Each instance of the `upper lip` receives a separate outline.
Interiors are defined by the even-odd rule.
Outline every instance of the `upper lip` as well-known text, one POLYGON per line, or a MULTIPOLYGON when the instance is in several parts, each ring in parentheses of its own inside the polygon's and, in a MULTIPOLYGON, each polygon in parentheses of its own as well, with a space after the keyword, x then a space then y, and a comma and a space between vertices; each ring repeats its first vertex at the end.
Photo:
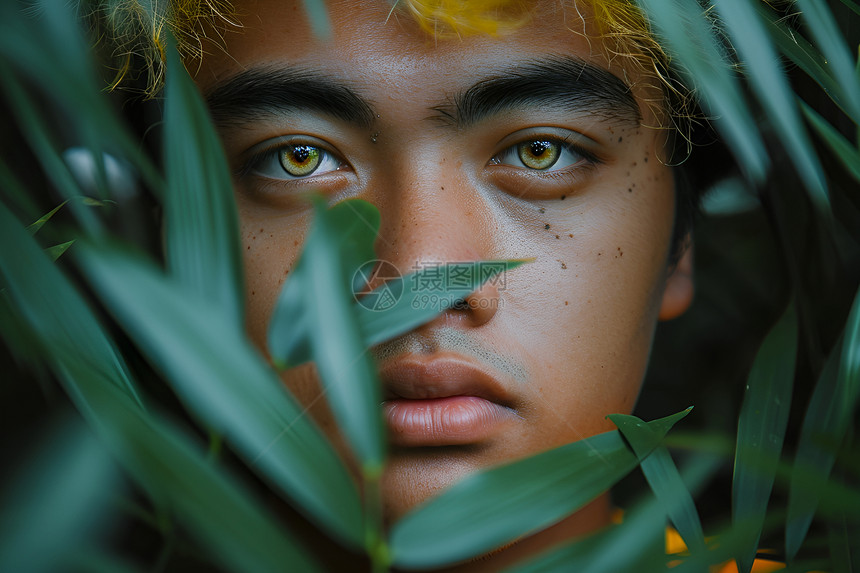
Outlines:
POLYGON ((513 400, 496 374, 489 369, 459 355, 446 353, 437 353, 430 355, 405 354, 387 361, 381 366, 380 375, 383 383, 385 400, 402 399, 437 399, 456 396, 475 396, 508 407, 512 407, 513 400))

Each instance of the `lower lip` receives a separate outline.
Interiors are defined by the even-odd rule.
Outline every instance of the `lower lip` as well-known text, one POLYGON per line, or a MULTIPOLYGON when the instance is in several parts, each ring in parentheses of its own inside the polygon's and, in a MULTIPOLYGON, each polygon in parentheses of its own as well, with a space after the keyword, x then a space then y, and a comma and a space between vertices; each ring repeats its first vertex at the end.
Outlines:
POLYGON ((383 408, 389 431, 389 438, 393 445, 409 447, 424 446, 443 446, 473 444, 491 437, 498 431, 499 427, 515 418, 511 410, 493 402, 474 396, 454 396, 445 398, 417 400, 405 399, 397 399, 385 401, 383 408))

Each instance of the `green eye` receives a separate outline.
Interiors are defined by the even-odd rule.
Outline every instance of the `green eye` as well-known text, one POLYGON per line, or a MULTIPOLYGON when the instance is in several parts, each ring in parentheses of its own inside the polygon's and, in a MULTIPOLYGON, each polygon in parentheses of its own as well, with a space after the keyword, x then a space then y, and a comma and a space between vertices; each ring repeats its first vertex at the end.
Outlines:
POLYGON ((300 177, 309 175, 316 171, 321 162, 322 156, 320 150, 316 147, 308 145, 290 145, 281 149, 278 156, 281 165, 288 174, 295 177, 300 177))
POLYGON ((527 167, 538 170, 544 170, 553 166, 557 161, 561 153, 561 146, 557 143, 551 141, 539 140, 535 140, 522 143, 517 146, 517 151, 520 161, 527 167))

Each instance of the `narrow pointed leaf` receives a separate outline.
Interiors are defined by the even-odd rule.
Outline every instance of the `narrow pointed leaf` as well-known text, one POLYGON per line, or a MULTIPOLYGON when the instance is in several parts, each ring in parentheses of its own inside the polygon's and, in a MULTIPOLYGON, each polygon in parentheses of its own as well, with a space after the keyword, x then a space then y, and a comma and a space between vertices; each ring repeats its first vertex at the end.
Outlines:
POLYGON ((378 296, 385 291, 395 293, 396 303, 378 311, 368 304, 358 304, 356 310, 367 346, 374 346, 408 332, 433 319, 457 301, 466 297, 488 281, 502 284, 505 280, 505 273, 531 260, 501 260, 424 266, 411 274, 390 281, 374 290, 368 297, 378 296))
MULTIPOLYGON (((143 152, 138 140, 131 136, 101 88, 102 84, 92 62, 91 45, 82 32, 81 20, 73 9, 75 4, 59 0, 39 0, 40 13, 36 18, 27 3, 15 2, 0 2, 0 20, 5 26, 0 36, 0 61, 6 61, 61 110, 62 117, 69 123, 64 128, 65 134, 74 133, 91 149, 117 148, 133 163, 152 192, 161 193, 163 181, 151 161, 143 152)), ((4 79, 11 75, 11 70, 3 73, 4 79)), ((27 124, 32 124, 32 119, 26 119, 27 124)), ((29 135, 25 127, 24 134, 29 135)))
POLYGON ((807 104, 801 101, 802 110, 805 116, 813 127, 828 146, 836 155, 851 175, 858 181, 860 181, 860 152, 837 130, 819 114, 807 104))
MULTIPOLYGON (((437 567, 485 553, 512 540, 547 527, 587 504, 632 470, 639 461, 616 430, 587 438, 525 459, 470 475, 441 494, 411 512, 394 525, 389 539, 394 562, 397 566, 422 568, 437 567)), ((653 432, 649 436, 654 441, 643 445, 643 451, 655 449, 671 426, 686 413, 682 413, 648 423, 653 432)))
POLYGON ((162 370, 186 405, 213 430, 222 433, 244 459, 256 467, 282 493, 295 501, 306 514, 338 538, 360 547, 362 520, 360 506, 354 484, 331 446, 308 416, 288 394, 275 374, 263 361, 242 333, 226 315, 211 312, 209 305, 144 261, 125 251, 108 245, 81 244, 76 248, 78 259, 86 275, 105 303, 144 353, 162 370))
POLYGON ((749 112, 737 79, 733 73, 724 51, 706 20, 703 10, 696 0, 637 0, 638 5, 643 8, 652 27, 669 48, 672 58, 679 62, 689 81, 701 96, 705 110, 718 118, 715 125, 733 151, 738 162, 754 180, 761 180, 767 171, 768 159, 758 130, 750 128, 756 124, 749 112))
POLYGON ((48 248, 45 251, 52 261, 55 261, 61 256, 73 245, 75 241, 71 240, 48 248))
POLYGON ((849 8, 857 14, 860 15, 860 5, 859 5, 853 0, 840 0, 843 4, 849 8))
POLYGON ((68 420, 53 430, 50 441, 42 446, 36 457, 19 474, 12 487, 5 492, 0 517, 0 571, 26 571, 32 573, 59 571, 81 547, 94 545, 95 538, 104 527, 108 513, 110 498, 119 485, 119 473, 103 446, 81 424, 68 420))
POLYGON ((143 407, 136 387, 122 358, 95 318, 86 302, 36 243, 34 239, 4 206, 0 204, 0 263, 0 283, 4 284, 17 313, 28 326, 44 348, 62 349, 106 370, 105 374, 131 399, 143 407))
POLYGON ((784 55, 814 80, 835 103, 853 119, 855 123, 860 123, 860 115, 854 114, 843 103, 845 99, 842 88, 833 76, 832 71, 825 57, 805 38, 797 31, 792 29, 763 2, 756 2, 755 6, 769 33, 771 39, 780 51, 784 55))
POLYGON ((839 379, 838 375, 842 343, 837 344, 825 364, 807 408, 802 427, 789 489, 786 535, 786 552, 788 560, 793 560, 805 538, 817 507, 819 498, 818 488, 809 487, 807 473, 816 473, 822 481, 827 479, 835 461, 841 422, 838 383, 839 379))
MULTIPOLYGON (((614 414, 608 417, 618 428, 639 458, 641 468, 650 486, 663 507, 672 509, 668 516, 689 548, 694 551, 703 551, 705 547, 703 529, 692 496, 686 487, 667 449, 661 445, 651 451, 650 446, 654 440, 653 431, 640 419, 634 416, 614 414)), ((684 411, 685 415, 690 412, 692 407, 684 411)))
POLYGON ((237 573, 249 571, 273 571, 292 566, 301 571, 315 571, 320 570, 295 540, 243 487, 210 460, 201 446, 156 413, 146 414, 136 408, 108 382, 100 377, 101 372, 72 354, 59 353, 57 372, 67 388, 77 389, 71 396, 82 413, 114 455, 128 471, 129 475, 151 498, 159 510, 175 516, 182 525, 207 548, 215 562, 237 573))
MULTIPOLYGON (((665 515, 676 511, 677 507, 664 505, 667 500, 650 496, 625 512, 622 523, 540 555, 519 566, 504 571, 508 573, 569 573, 573 563, 578 573, 610 573, 666 570, 665 515)), ((720 462, 718 458, 706 454, 694 457, 683 470, 685 489, 697 490, 717 469, 720 462)), ((678 503, 681 499, 675 498, 670 502, 678 503)))
MULTIPOLYGON (((311 360, 311 350, 308 340, 307 314, 305 310, 305 300, 307 289, 307 256, 303 255, 299 260, 284 287, 275 306, 269 327, 268 340, 270 354, 277 363, 295 365, 311 360)), ((331 209, 328 215, 332 224, 338 228, 336 236, 322 239, 337 249, 343 274, 351 280, 359 275, 359 269, 365 264, 375 259, 374 245, 380 222, 379 211, 371 204, 362 200, 343 201, 331 209)), ((318 240, 318 234, 309 236, 308 240, 318 240)), ((362 287, 353 285, 353 290, 362 287)))
POLYGON ((737 558, 740 572, 748 572, 752 566, 765 516, 783 443, 789 412, 793 385, 797 338, 797 320, 793 303, 764 340, 757 354, 750 373, 739 419, 734 469, 732 499, 732 518, 734 523, 751 523, 755 533, 748 538, 747 547, 737 558))
POLYGON ((244 327, 241 255, 239 247, 238 220, 228 164, 201 97, 181 63, 175 49, 168 49, 165 113, 164 145, 167 185, 165 209, 167 262, 170 272, 194 294, 209 302, 212 312, 224 313, 237 329, 244 327))
POLYGON ((720 0, 714 3, 746 68, 746 75, 774 128, 781 137, 783 144, 794 159, 794 164, 809 191, 814 202, 822 213, 829 213, 830 209, 824 174, 816 153, 810 142, 795 102, 795 97, 786 77, 780 60, 759 17, 750 0, 720 0))
POLYGON ((102 411, 107 411, 110 419, 110 441, 116 453, 143 487, 159 496, 189 530, 213 554, 213 561, 235 572, 291 570, 312 572, 321 570, 295 537, 281 527, 259 501, 251 497, 247 491, 211 462, 201 447, 164 421, 156 417, 145 418, 119 405, 103 403, 102 411))
POLYGON ((378 215, 375 225, 367 226, 355 213, 368 214, 377 211, 367 203, 344 202, 327 211, 322 201, 317 201, 315 218, 302 255, 303 273, 290 279, 301 285, 311 355, 327 391, 327 398, 346 437, 368 470, 374 473, 380 472, 384 455, 384 438, 381 409, 381 387, 374 362, 365 345, 353 307, 352 272, 347 271, 355 267, 354 263, 370 253, 364 247, 353 251, 339 249, 337 242, 342 228, 349 235, 362 235, 370 248, 378 226, 378 215))
POLYGON ((31 232, 32 234, 36 234, 44 225, 48 221, 69 201, 67 200, 61 203, 55 207, 50 211, 41 217, 36 221, 27 227, 27 230, 31 232))
POLYGON ((857 82, 852 51, 850 51, 828 5, 820 0, 796 0, 796 5, 801 11, 802 18, 809 28, 812 36, 832 71, 833 76, 840 86, 845 99, 843 103, 851 112, 852 117, 860 117, 860 87, 857 82))

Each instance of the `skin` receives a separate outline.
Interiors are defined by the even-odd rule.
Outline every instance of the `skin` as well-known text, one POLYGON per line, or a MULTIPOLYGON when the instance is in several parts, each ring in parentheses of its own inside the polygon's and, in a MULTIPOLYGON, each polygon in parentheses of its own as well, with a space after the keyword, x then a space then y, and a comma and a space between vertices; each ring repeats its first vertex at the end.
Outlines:
MULTIPOLYGON (((534 258, 534 262, 508 272, 503 286, 486 286, 468 298, 466 308, 451 310, 411 334, 374 350, 383 365, 402 357, 462 359, 492 374, 505 391, 512 414, 475 443, 445 447, 412 447, 395 439, 383 483, 385 517, 390 521, 472 471, 614 429, 606 414, 632 411, 645 372, 655 323, 682 314, 693 296, 689 253, 674 267, 667 266, 674 215, 674 187, 671 169, 663 164, 665 132, 647 127, 661 122, 645 102, 654 99, 655 87, 604 56, 601 41, 591 37, 586 10, 540 1, 529 24, 503 37, 474 36, 434 41, 406 13, 392 13, 386 2, 328 2, 334 31, 329 43, 313 37, 299 2, 260 0, 236 2, 244 30, 225 35, 226 51, 212 48, 196 72, 196 81, 205 96, 242 71, 262 65, 272 69, 298 65, 342 80, 373 105, 372 123, 361 127, 310 109, 219 124, 234 180, 244 242, 249 334, 262 350, 271 309, 297 258, 310 220, 310 208, 300 193, 319 189, 331 203, 358 197, 376 204, 383 218, 376 253, 405 273, 421 262, 534 258), (549 59, 572 54, 627 81, 641 117, 627 120, 551 106, 513 108, 466 126, 447 125, 433 110, 476 83, 517 62, 549 59), (336 170, 293 181, 278 181, 247 169, 248 151, 265 142, 294 134, 337 155, 336 170), (572 155, 572 164, 549 174, 510 164, 507 149, 521 141, 551 138, 579 143, 596 161, 572 155)), ((491 570, 557 541, 596 530, 609 522, 611 507, 605 495, 559 525, 466 568, 491 570)), ((284 381, 324 430, 345 451, 310 364, 285 373, 284 381)), ((278 162, 269 160, 264 172, 277 175, 278 162)))

